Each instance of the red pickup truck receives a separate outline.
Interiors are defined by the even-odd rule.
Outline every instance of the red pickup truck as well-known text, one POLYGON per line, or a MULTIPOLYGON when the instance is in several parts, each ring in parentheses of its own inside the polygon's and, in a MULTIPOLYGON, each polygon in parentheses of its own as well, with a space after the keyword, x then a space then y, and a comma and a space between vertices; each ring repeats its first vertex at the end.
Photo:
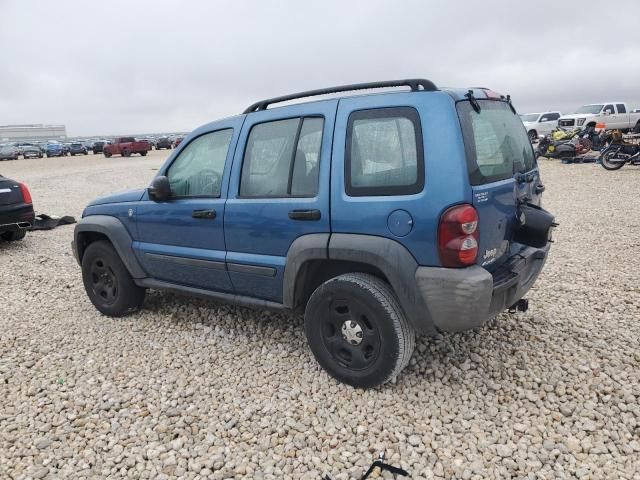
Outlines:
POLYGON ((114 139, 112 143, 105 144, 103 150, 104 156, 108 158, 114 155, 120 154, 124 157, 127 157, 134 153, 138 153, 142 156, 146 156, 151 147, 150 143, 147 141, 137 141, 132 137, 121 137, 114 139))

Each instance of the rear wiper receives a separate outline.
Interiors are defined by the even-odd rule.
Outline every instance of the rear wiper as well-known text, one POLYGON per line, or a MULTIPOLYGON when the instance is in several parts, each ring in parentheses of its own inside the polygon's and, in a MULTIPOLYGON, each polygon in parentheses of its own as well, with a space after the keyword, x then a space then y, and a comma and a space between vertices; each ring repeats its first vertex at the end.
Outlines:
POLYGON ((469 89, 467 94, 463 95, 468 98, 472 107, 476 113, 480 113, 481 109, 479 103, 475 97, 474 98, 473 90, 469 89))

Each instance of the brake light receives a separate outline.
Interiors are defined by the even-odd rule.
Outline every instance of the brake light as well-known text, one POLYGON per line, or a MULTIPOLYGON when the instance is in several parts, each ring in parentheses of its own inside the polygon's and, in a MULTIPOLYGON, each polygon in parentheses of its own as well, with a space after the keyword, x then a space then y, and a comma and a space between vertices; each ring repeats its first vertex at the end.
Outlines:
POLYGON ((440 259, 443 266, 448 267, 463 267, 471 265, 475 263, 477 257, 479 232, 478 227, 478 217, 476 209, 472 205, 467 204, 463 205, 457 205, 446 210, 441 216, 438 229, 438 246, 440 259))
POLYGON ((31 195, 28 189, 25 184, 19 182, 19 186, 22 194, 23 200, 24 203, 31 204, 33 203, 31 195))

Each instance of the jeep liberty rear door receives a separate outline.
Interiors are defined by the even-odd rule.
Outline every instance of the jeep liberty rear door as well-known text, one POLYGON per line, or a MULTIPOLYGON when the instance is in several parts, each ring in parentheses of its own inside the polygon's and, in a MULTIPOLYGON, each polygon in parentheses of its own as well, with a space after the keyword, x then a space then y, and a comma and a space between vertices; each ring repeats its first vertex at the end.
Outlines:
POLYGON ((228 271, 236 293, 281 303, 283 299, 283 277, 287 253, 295 240, 304 235, 318 233, 329 233, 329 183, 332 140, 337 99, 259 111, 249 114, 245 120, 235 153, 224 220, 228 271))

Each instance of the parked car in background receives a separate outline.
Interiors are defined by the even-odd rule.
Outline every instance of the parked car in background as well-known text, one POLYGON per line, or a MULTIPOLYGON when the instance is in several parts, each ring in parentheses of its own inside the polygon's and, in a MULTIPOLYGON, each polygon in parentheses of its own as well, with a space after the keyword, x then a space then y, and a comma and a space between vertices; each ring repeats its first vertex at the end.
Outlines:
POLYGON ((48 143, 46 147, 46 149, 45 153, 46 157, 56 157, 65 156, 66 154, 64 147, 64 145, 60 143, 48 143))
POLYGON ((549 112, 537 113, 533 113, 521 114, 520 116, 527 132, 529 138, 532 143, 542 136, 549 135, 553 130, 557 128, 558 120, 562 114, 558 111, 547 111, 549 112))
POLYGON ((63 146, 63 150, 65 155, 68 155, 70 152, 70 147, 71 143, 70 142, 66 142, 62 144, 63 146))
POLYGON ((103 149, 104 145, 108 142, 105 140, 100 140, 94 142, 91 148, 94 154, 101 153, 103 153, 103 149))
POLYGON ((15 241, 23 239, 26 233, 26 229, 32 225, 34 220, 34 212, 31 195, 27 187, 22 183, 5 177, 0 174, 0 238, 6 241, 15 241))
POLYGON ((156 148, 157 150, 166 149, 171 149, 173 145, 171 139, 167 136, 162 136, 156 139, 156 148))
POLYGON ((139 138, 141 139, 137 139, 137 141, 147 143, 149 147, 148 149, 149 151, 153 149, 153 144, 149 139, 145 138, 139 138))
POLYGON ((24 147, 23 145, 23 150, 22 154, 24 159, 31 158, 42 158, 43 154, 39 146, 35 145, 25 145, 24 147))
POLYGON ((146 157, 148 151, 150 150, 150 144, 147 142, 138 141, 133 137, 120 137, 115 139, 112 143, 106 144, 103 148, 103 153, 107 158, 113 155, 122 155, 124 158, 136 153, 146 157))
POLYGON ((604 124, 606 130, 610 130, 619 129, 623 131, 632 130, 640 134, 640 113, 630 112, 630 110, 624 102, 604 102, 602 103, 585 105, 576 110, 575 114, 562 115, 558 122, 558 126, 565 128, 588 127, 596 127, 597 124, 604 124))
POLYGON ((70 155, 73 156, 80 154, 87 155, 88 153, 86 148, 83 143, 71 143, 70 146, 70 155))
POLYGON ((5 145, 0 147, 0 160, 17 160, 20 154, 19 149, 14 145, 5 145))
POLYGON ((506 97, 486 89, 439 89, 429 80, 416 79, 338 87, 259 101, 239 115, 210 123, 195 130, 163 165, 148 189, 138 189, 96 199, 88 205, 75 229, 73 248, 88 297, 103 315, 124 316, 142 307, 146 289, 166 290, 265 308, 305 312, 304 329, 311 349, 319 364, 338 380, 362 388, 372 387, 395 378, 410 361, 417 334, 475 329, 508 307, 526 309, 523 298, 536 280, 546 261, 553 216, 540 207, 544 187, 534 153, 520 119, 506 97), (342 97, 270 108, 272 104, 324 94, 394 86, 410 87, 408 91, 342 97))

